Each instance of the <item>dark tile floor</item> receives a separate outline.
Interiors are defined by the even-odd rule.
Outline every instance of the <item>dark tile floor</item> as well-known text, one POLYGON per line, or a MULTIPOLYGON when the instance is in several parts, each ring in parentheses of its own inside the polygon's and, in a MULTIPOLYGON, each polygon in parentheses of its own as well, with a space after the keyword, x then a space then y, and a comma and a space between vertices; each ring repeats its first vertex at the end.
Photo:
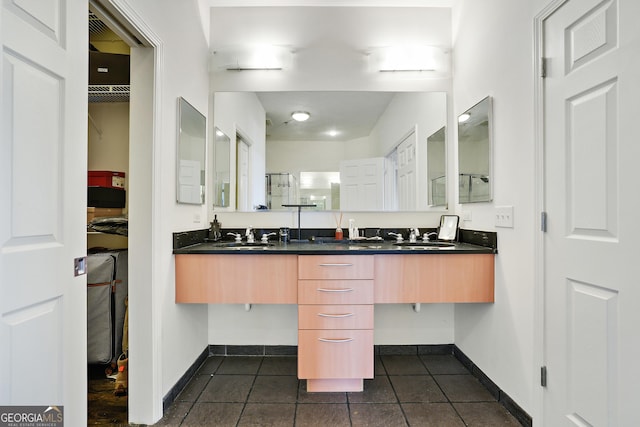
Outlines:
POLYGON ((365 380, 364 391, 357 393, 310 393, 306 391, 306 381, 296 379, 297 358, 293 356, 245 356, 209 357, 186 387, 167 410, 163 419, 155 426, 408 426, 520 426, 519 422, 451 355, 396 356, 375 356, 375 379, 365 380))

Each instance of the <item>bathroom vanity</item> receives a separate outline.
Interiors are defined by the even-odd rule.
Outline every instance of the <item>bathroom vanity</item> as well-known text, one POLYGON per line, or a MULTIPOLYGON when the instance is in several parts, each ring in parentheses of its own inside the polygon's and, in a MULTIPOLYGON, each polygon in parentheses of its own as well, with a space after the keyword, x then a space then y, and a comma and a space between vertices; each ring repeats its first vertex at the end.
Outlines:
POLYGON ((298 378, 307 379, 307 391, 363 391, 363 379, 373 377, 373 359, 374 305, 393 303, 490 303, 494 301, 494 248, 458 243, 442 247, 425 245, 401 246, 388 242, 346 242, 277 244, 250 246, 201 243, 174 250, 176 266, 176 303, 239 304, 298 304, 298 378))

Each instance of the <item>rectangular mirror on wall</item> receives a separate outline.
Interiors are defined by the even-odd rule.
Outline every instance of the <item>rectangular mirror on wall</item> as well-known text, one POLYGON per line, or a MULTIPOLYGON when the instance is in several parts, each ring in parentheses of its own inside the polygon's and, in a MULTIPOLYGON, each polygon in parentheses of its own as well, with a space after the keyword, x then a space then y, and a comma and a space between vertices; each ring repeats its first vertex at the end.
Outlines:
POLYGON ((177 171, 177 202, 187 204, 203 204, 205 199, 205 174, 206 152, 206 117, 181 96, 178 100, 177 171))
MULTIPOLYGON (((389 211, 425 211, 446 209, 445 191, 440 186, 446 187, 446 158, 444 154, 446 141, 442 139, 428 166, 427 139, 445 125, 447 120, 447 94, 443 92, 327 91, 285 91, 281 92, 215 92, 214 97, 214 123, 223 129, 240 129, 252 138, 250 178, 249 182, 252 199, 248 206, 265 205, 270 210, 284 210, 281 200, 286 198, 290 204, 316 204, 316 210, 389 211), (344 172, 344 164, 359 165, 368 173, 367 184, 378 183, 366 198, 366 203, 356 203, 352 197, 348 197, 351 182, 344 172), (439 192, 434 201, 429 195, 430 178, 427 171, 430 167, 441 177, 436 183, 439 192), (386 163, 375 170, 377 176, 372 176, 372 169, 367 167, 372 159, 387 159, 386 163), (300 121, 293 116, 294 111, 306 113, 300 121), (391 162, 394 151, 398 151, 397 162, 391 162), (256 196, 259 190, 264 195, 262 199, 256 196), (371 200, 381 201, 373 207, 371 200)), ((231 172, 231 189, 238 187, 231 172)), ((240 189, 237 198, 244 197, 240 189)))
POLYGON ((213 164, 213 187, 214 191, 213 200, 213 205, 217 207, 228 207, 230 202, 229 200, 230 194, 230 156, 231 144, 229 136, 216 127, 214 131, 214 140, 213 149, 214 153, 213 164))
POLYGON ((486 97, 458 117, 458 131, 459 203, 487 202, 492 200, 492 97, 486 97))
POLYGON ((446 206, 447 202, 446 171, 446 128, 444 126, 427 138, 427 152, 428 194, 430 206, 446 206))

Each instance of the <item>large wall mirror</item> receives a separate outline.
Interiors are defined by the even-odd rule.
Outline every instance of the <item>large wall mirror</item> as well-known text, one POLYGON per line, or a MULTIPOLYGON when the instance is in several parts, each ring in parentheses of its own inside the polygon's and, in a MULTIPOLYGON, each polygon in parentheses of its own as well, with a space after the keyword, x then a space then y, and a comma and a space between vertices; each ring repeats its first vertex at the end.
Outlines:
POLYGON ((487 202, 492 200, 492 102, 491 97, 486 97, 458 117, 458 157, 459 175, 458 179, 459 189, 459 203, 487 202))
POLYGON ((203 204, 205 199, 205 174, 206 152, 206 117, 180 96, 178 100, 178 109, 177 161, 177 202, 188 204, 203 204))
MULTIPOLYGON (((308 91, 304 92, 222 92, 214 94, 214 121, 220 128, 240 130, 251 138, 252 206, 261 205, 269 210, 288 210, 282 204, 316 204, 316 210, 385 211, 446 210, 446 183, 446 146, 445 129, 447 113, 446 92, 420 92, 308 91), (354 204, 351 195, 367 193, 363 204, 354 204), (291 115, 295 112, 308 113, 304 120, 298 121, 291 115)), ((228 164, 236 164, 232 150, 228 164)))
POLYGON ((213 205, 217 207, 228 207, 230 204, 230 162, 231 144, 230 139, 226 134, 216 127, 214 131, 213 156, 213 188, 214 192, 213 201, 213 205))

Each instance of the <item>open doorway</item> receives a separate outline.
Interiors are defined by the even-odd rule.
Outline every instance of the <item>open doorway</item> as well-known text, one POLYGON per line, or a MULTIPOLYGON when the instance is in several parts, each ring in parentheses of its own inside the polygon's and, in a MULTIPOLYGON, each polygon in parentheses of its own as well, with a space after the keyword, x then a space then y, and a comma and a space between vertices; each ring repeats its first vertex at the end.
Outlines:
POLYGON ((129 253, 128 242, 129 220, 128 210, 129 144, 130 46, 101 18, 105 12, 101 8, 90 3, 88 15, 89 47, 88 134, 88 158, 87 249, 88 263, 87 286, 87 361, 88 365, 87 418, 88 424, 115 423, 128 424, 128 269, 129 253))
POLYGON ((124 416, 126 421, 144 422, 151 419, 157 419, 162 413, 160 387, 156 380, 158 354, 154 352, 153 326, 155 322, 153 310, 152 273, 151 255, 153 251, 152 240, 153 228, 148 225, 154 222, 154 169, 154 143, 160 121, 155 106, 161 96, 157 84, 162 45, 158 38, 125 3, 118 0, 88 0, 89 7, 109 29, 125 42, 130 47, 130 73, 128 127, 128 156, 129 174, 126 178, 126 210, 128 234, 128 306, 129 346, 135 357, 127 362, 128 376, 127 404, 128 414, 124 416))

